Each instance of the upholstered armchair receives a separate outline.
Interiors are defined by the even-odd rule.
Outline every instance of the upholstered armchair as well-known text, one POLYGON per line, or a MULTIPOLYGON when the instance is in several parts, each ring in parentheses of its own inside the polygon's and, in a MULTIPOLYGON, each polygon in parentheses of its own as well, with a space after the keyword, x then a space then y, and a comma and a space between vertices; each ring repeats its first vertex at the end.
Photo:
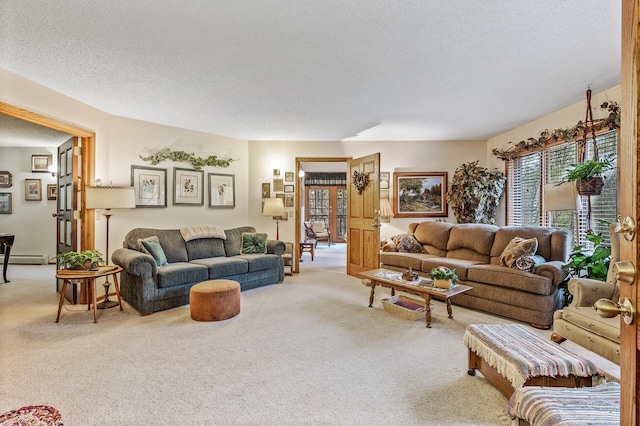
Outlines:
POLYGON ((619 260, 619 235, 614 232, 619 223, 614 223, 609 225, 611 244, 611 259, 606 282, 585 278, 571 279, 568 284, 568 290, 574 296, 570 305, 554 313, 554 320, 552 340, 558 343, 568 339, 590 350, 615 363, 620 364, 620 317, 608 318, 601 317, 593 308, 593 304, 602 297, 618 302, 619 296, 619 288, 613 272, 613 264, 619 260))
POLYGON ((304 222, 306 237, 308 239, 314 239, 316 242, 315 246, 320 241, 327 241, 330 248, 331 242, 331 235, 330 230, 326 226, 324 222, 316 221, 313 222, 307 221, 304 222))

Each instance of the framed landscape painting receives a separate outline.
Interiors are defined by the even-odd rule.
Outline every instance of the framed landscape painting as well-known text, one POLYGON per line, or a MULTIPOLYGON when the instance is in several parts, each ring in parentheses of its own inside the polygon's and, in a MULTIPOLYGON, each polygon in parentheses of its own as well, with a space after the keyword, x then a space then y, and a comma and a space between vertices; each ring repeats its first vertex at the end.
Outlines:
POLYGON ((446 202, 447 184, 447 172, 398 172, 394 174, 394 189, 393 193, 394 199, 393 207, 394 213, 394 217, 444 217, 448 216, 448 207, 446 202))
POLYGON ((150 208, 167 207, 166 188, 167 169, 131 165, 131 185, 134 187, 136 208, 150 208))

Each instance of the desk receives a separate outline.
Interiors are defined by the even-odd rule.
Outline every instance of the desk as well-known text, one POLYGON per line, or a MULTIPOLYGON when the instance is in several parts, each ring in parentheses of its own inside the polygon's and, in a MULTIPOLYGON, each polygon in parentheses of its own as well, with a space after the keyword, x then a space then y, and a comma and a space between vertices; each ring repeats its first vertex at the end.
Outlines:
POLYGON ((14 242, 14 235, 6 233, 0 233, 0 253, 4 253, 3 276, 4 282, 7 283, 11 281, 7 280, 6 273, 10 254, 11 248, 14 242))
POLYGON ((107 266, 99 266, 97 271, 83 270, 69 270, 63 269, 58 271, 56 275, 56 279, 62 279, 63 281, 57 315, 56 322, 59 321, 61 310, 64 300, 64 296, 67 284, 72 280, 80 280, 87 281, 87 288, 91 295, 91 300, 88 304, 88 310, 93 305, 94 324, 97 322, 97 301, 104 299, 104 295, 97 299, 96 290, 96 278, 105 277, 111 275, 114 281, 115 291, 121 311, 123 310, 119 289, 117 274, 124 269, 119 266, 109 265, 107 266))

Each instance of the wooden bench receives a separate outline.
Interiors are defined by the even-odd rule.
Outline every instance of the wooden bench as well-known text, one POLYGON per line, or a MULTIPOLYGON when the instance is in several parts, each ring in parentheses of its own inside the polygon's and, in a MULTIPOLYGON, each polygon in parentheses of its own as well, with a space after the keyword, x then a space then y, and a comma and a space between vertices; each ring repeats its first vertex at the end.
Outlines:
POLYGON ((516 389, 526 386, 547 386, 572 388, 577 387, 592 386, 595 377, 597 384, 604 380, 604 373, 591 362, 570 352, 551 341, 544 339, 525 326, 517 324, 472 324, 467 327, 463 340, 469 351, 468 374, 474 376, 477 370, 508 399, 516 389))

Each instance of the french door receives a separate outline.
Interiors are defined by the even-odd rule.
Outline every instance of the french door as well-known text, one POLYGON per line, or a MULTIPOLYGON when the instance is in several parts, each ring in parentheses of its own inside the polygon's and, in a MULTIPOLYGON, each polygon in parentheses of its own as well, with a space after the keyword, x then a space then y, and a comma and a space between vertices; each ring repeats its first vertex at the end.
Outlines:
POLYGON ((347 198, 347 193, 346 186, 309 186, 305 188, 306 194, 305 218, 309 221, 317 221, 324 222, 330 231, 332 242, 345 242, 347 206, 346 202, 347 198))

